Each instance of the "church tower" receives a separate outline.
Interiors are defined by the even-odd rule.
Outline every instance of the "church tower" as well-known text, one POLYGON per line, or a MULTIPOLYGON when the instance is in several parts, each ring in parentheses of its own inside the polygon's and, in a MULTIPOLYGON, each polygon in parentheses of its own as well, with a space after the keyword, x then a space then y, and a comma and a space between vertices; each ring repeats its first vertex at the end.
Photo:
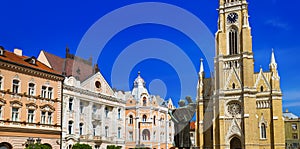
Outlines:
POLYGON ((198 86, 197 91, 198 95, 197 99, 198 103, 196 121, 196 145, 201 148, 230 149, 259 149, 257 148, 267 149, 284 148, 284 123, 282 119, 282 95, 280 87, 280 78, 277 69, 277 65, 273 51, 271 57, 270 69, 266 72, 261 69, 259 73, 254 73, 254 62, 252 48, 252 39, 248 13, 248 4, 246 0, 219 0, 219 10, 218 30, 216 34, 216 43, 215 72, 213 78, 205 78, 203 69, 200 69, 198 86))

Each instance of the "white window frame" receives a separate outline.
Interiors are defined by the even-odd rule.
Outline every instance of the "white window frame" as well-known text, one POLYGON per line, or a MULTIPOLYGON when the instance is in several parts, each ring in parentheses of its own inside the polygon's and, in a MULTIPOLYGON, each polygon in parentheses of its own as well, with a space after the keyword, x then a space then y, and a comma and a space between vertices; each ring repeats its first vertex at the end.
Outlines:
POLYGON ((16 79, 13 79, 12 84, 12 93, 17 94, 19 93, 20 89, 20 80, 16 79), (15 81, 18 81, 18 83, 13 82, 15 81), (16 86, 16 90, 15 88, 16 86))
POLYGON ((33 83, 29 83, 28 86, 28 95, 31 96, 35 96, 35 84, 33 83), (31 86, 32 85, 34 86, 31 86))
POLYGON ((41 122, 39 123, 43 124, 46 124, 46 112, 45 111, 41 111, 41 122), (43 115, 43 113, 44 113, 44 114, 43 115))
POLYGON ((12 108, 12 112, 11 117, 12 121, 19 121, 19 109, 21 108, 13 107, 12 108), (14 111, 14 109, 17 109, 17 111, 14 111))
POLYGON ((46 97, 47 93, 47 86, 42 86, 41 91, 41 96, 42 98, 46 98, 47 96, 46 97))
POLYGON ((35 110, 31 109, 28 109, 27 112, 27 122, 30 123, 34 123, 35 121, 35 110), (30 111, 33 111, 33 113, 30 113, 30 111))

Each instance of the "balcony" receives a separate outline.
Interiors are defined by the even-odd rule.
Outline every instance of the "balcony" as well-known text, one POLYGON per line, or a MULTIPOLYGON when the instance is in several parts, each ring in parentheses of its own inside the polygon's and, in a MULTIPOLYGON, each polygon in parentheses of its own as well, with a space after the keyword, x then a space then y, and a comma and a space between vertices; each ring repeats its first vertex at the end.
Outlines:
POLYGON ((92 117, 93 120, 101 121, 101 115, 99 114, 94 114, 93 112, 92 117))

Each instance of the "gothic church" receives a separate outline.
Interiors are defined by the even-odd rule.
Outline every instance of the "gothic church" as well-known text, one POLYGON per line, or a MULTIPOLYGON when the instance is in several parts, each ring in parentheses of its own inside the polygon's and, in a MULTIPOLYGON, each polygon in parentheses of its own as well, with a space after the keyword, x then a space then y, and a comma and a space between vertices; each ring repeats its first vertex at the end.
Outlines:
POLYGON ((271 55, 271 61, 269 65, 269 71, 265 72, 261 69, 258 73, 254 73, 254 61, 253 57, 251 29, 249 25, 248 14, 248 4, 246 0, 219 0, 219 10, 218 30, 216 34, 216 56, 214 60, 215 65, 213 78, 206 78, 205 75, 202 62, 199 74, 199 78, 197 92, 197 98, 196 135, 196 146, 202 149, 275 149, 284 148, 285 144, 284 140, 284 122, 282 118, 282 93, 280 87, 280 79, 277 68, 274 52, 271 55))

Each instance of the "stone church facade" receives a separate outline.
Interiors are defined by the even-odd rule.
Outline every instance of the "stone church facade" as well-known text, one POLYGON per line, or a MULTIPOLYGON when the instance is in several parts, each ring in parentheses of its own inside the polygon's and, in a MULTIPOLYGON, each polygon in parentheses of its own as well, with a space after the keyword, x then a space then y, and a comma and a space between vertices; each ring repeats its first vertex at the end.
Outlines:
POLYGON ((271 55, 271 60, 268 72, 261 69, 258 73, 254 72, 254 62, 252 48, 252 41, 251 30, 248 18, 248 4, 246 0, 219 0, 219 13, 218 30, 216 34, 216 52, 214 74, 211 78, 206 78, 205 75, 202 62, 199 74, 199 79, 197 91, 197 104, 198 102, 196 121, 196 146, 203 148, 226 149, 259 149, 257 148, 266 149, 285 148, 284 135, 284 122, 282 118, 282 93, 280 87, 280 79, 277 68, 274 52, 274 50, 271 55))

